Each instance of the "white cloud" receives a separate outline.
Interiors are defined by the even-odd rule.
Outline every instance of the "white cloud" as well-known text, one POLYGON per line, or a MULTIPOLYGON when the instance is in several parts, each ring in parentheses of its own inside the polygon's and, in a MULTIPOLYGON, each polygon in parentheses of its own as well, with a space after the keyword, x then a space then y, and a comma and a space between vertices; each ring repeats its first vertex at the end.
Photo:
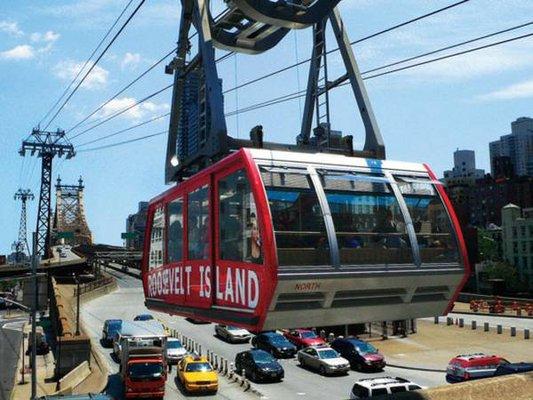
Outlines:
POLYGON ((480 100, 488 101, 497 100, 508 100, 513 99, 528 98, 533 97, 533 80, 530 80, 522 82, 516 84, 510 85, 506 87, 477 97, 480 100))
POLYGON ((139 120, 143 118, 149 118, 169 110, 170 106, 165 103, 158 104, 153 102, 147 101, 136 106, 137 102, 136 98, 126 97, 118 98, 112 100, 101 109, 95 116, 97 118, 110 116, 128 107, 134 106, 132 108, 120 115, 123 117, 134 120, 139 120))
POLYGON ((127 52, 121 62, 121 68, 124 69, 127 67, 131 67, 134 70, 141 60, 141 55, 138 53, 133 53, 127 52))
POLYGON ((17 22, 4 21, 0 21, 0 31, 8 34, 12 36, 19 37, 24 35, 23 31, 19 29, 17 22))
POLYGON ((33 47, 29 45, 19 45, 11 49, 1 52, 0 53, 0 59, 13 60, 19 60, 30 59, 35 57, 35 52, 33 47))
MULTIPOLYGON (((109 72, 103 68, 97 65, 93 69, 81 85, 82 88, 91 89, 99 89, 105 87, 108 81, 109 72)), ((59 63, 54 67, 53 71, 56 76, 62 80, 69 81, 75 78, 79 71, 83 66, 84 63, 69 60, 67 61, 63 61, 59 63)), ((86 65, 85 72, 92 66, 91 62, 86 65)))
POLYGON ((44 33, 35 32, 30 35, 30 39, 34 42, 41 42, 50 43, 54 42, 58 40, 60 36, 61 35, 52 31, 48 31, 44 33))

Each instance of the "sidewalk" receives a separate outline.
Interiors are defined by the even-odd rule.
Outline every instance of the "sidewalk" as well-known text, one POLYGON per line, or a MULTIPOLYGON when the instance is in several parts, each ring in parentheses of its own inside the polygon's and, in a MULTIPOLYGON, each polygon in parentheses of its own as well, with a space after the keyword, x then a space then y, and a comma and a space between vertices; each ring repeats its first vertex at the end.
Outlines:
POLYGON ((441 323, 437 325, 430 321, 418 320, 417 334, 412 334, 405 338, 392 338, 385 340, 374 338, 370 340, 385 356, 388 364, 424 369, 424 368, 444 371, 450 359, 460 354, 479 352, 499 355, 512 362, 527 361, 533 359, 533 347, 529 341, 519 337, 511 337, 507 335, 498 335, 493 332, 485 332, 481 329, 473 330, 468 327, 460 328, 454 325, 450 326, 441 323))
MULTIPOLYGON (((37 373, 37 395, 40 396, 54 393, 56 390, 56 384, 53 380, 55 362, 52 350, 46 355, 36 355, 37 373)), ((11 400, 23 400, 31 398, 31 378, 30 355, 22 354, 22 346, 20 350, 22 355, 19 359, 17 367, 16 381, 11 396, 11 400), (23 364, 24 366, 24 380, 25 384, 21 384, 22 378, 23 364)), ((23 328, 24 335, 23 340, 24 353, 28 348, 29 334, 31 331, 31 325, 26 323, 23 328)))

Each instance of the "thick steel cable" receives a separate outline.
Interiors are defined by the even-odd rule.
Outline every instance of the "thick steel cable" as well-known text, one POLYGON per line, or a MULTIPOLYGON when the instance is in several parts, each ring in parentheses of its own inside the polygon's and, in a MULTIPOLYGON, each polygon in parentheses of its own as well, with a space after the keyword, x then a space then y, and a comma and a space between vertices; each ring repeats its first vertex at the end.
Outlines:
POLYGON ((120 35, 145 2, 147 0, 141 0, 140 2, 120 28, 89 69, 78 83, 71 93, 67 97, 59 108, 44 128, 45 131, 49 126, 55 119, 68 102, 76 92, 87 77, 106 53, 111 46, 120 35))

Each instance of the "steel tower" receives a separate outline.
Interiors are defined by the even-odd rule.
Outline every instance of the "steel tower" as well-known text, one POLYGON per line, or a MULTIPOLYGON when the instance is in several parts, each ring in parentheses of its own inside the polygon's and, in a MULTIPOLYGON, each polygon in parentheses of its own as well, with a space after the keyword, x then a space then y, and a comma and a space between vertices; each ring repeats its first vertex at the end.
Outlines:
POLYGON ((30 189, 19 189, 14 196, 14 200, 20 200, 22 204, 20 221, 18 235, 18 239, 14 245, 14 249, 16 253, 16 261, 18 264, 20 254, 30 254, 30 250, 27 241, 27 213, 26 211, 27 201, 32 201, 34 198, 34 196, 30 189))
POLYGON ((41 182, 38 209, 36 230, 37 234, 37 253, 44 258, 48 258, 50 254, 50 235, 51 203, 51 186, 52 166, 53 158, 57 156, 60 157, 64 156, 68 159, 72 158, 75 154, 74 147, 65 136, 65 132, 59 129, 55 132, 42 131, 38 128, 34 128, 28 138, 22 142, 21 148, 19 152, 20 156, 26 156, 27 152, 32 156, 40 157, 42 161, 41 172, 41 182))

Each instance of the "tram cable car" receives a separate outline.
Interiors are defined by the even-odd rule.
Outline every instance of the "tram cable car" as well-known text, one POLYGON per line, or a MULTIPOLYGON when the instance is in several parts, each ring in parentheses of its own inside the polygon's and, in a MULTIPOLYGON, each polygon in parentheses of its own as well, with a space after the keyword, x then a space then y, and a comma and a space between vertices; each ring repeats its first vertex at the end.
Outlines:
POLYGON ((142 271, 147 308, 189 317, 240 326, 256 331, 304 326, 324 326, 373 321, 394 320, 439 315, 449 308, 460 284, 468 275, 465 245, 457 219, 442 186, 428 166, 421 164, 365 159, 332 154, 316 154, 248 148, 237 151, 152 200, 149 204, 142 271))
POLYGON ((465 245, 458 221, 442 186, 427 165, 386 160, 384 144, 340 14, 336 7, 340 0, 273 2, 269 0, 235 0, 223 2, 228 9, 217 19, 210 15, 210 0, 183 0, 177 55, 166 69, 175 73, 164 179, 176 185, 149 202, 142 263, 142 275, 147 308, 196 319, 243 327, 255 332, 280 328, 313 327, 396 320, 439 315, 448 311, 469 275, 465 245), (252 55, 274 48, 290 30, 308 28, 313 30, 313 45, 302 125, 296 145, 265 143, 260 125, 250 131, 250 141, 227 136, 221 82, 217 74, 214 47, 252 55), (348 80, 365 130, 364 147, 355 151, 352 137, 332 132, 328 91, 348 80), (326 36, 326 24, 330 24, 347 73, 336 79, 328 78, 326 36), (190 26, 195 26, 198 38, 198 54, 188 59, 190 26))

